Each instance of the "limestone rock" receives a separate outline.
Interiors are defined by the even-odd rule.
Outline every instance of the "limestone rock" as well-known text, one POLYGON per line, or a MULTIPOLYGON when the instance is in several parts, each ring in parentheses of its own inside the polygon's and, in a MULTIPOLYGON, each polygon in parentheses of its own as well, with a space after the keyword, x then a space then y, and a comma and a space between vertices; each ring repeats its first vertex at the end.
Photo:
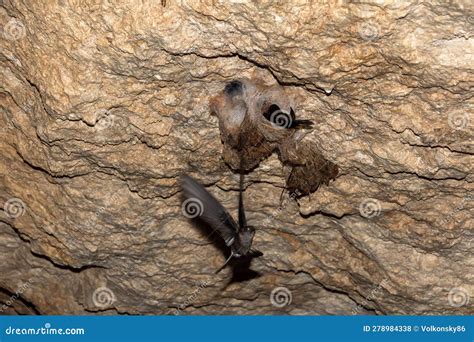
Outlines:
POLYGON ((467 1, 437 3, 392 1, 315 4, 304 1, 181 1, 108 3, 65 0, 28 3, 6 0, 0 4, 0 137, 0 313, 75 314, 464 314, 474 314, 473 191, 473 61, 474 7, 467 1), (223 162, 217 118, 209 113, 209 98, 235 77, 258 78, 281 85, 297 97, 297 114, 316 123, 303 141, 317 145, 323 155, 339 166, 339 178, 310 196, 279 202, 285 174, 275 154, 265 161, 246 178, 247 219, 257 230, 253 245, 265 254, 251 265, 262 276, 232 283, 229 268, 217 275, 212 273, 225 259, 217 246, 182 214, 177 177, 185 171, 200 181, 236 215, 238 179, 223 162))

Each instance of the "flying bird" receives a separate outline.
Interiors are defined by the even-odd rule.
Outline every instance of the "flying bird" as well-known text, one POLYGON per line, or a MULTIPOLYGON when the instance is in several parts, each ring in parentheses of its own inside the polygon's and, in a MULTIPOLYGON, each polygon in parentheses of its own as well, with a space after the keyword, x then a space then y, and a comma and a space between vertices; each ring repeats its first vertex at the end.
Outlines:
POLYGON ((192 218, 199 218, 220 235, 227 247, 230 247, 230 255, 222 266, 215 273, 220 272, 229 262, 233 258, 250 258, 262 256, 261 252, 251 248, 255 232, 255 228, 251 226, 247 225, 243 202, 243 173, 240 177, 238 225, 229 213, 216 198, 207 191, 204 187, 191 177, 187 175, 181 176, 181 187, 184 194, 183 213, 192 214, 192 218))
POLYGON ((231 169, 245 172, 253 169, 258 166, 260 162, 270 156, 273 152, 277 152, 282 163, 290 167, 287 177, 287 189, 291 191, 295 190, 302 196, 317 190, 321 183, 327 184, 331 180, 336 178, 338 171, 337 165, 327 160, 313 143, 301 142, 298 132, 302 129, 308 129, 313 127, 313 122, 309 120, 296 118, 294 99, 279 84, 267 85, 262 80, 241 78, 228 82, 219 94, 210 99, 210 109, 218 118, 221 137, 223 144, 223 159, 231 169))

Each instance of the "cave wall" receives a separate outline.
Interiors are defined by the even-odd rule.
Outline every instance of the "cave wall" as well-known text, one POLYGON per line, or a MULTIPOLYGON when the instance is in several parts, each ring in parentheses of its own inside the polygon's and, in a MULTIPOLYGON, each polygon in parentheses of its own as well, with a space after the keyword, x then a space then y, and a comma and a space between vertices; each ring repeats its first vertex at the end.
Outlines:
POLYGON ((0 1, 0 131, 0 313, 77 314, 474 314, 473 200, 473 57, 474 7, 467 2, 369 1, 316 3, 304 1, 129 1, 118 4, 105 1, 6 1, 0 1), (297 201, 285 198, 279 206, 285 173, 275 154, 265 161, 246 178, 245 196, 248 222, 258 228, 253 245, 265 254, 252 262, 252 269, 261 275, 245 282, 231 282, 232 268, 213 274, 225 259, 215 243, 182 214, 178 176, 186 171, 202 182, 235 216, 237 207, 238 177, 223 163, 217 117, 210 114, 208 100, 235 77, 261 78, 270 84, 278 83, 298 99, 296 114, 316 123, 305 137, 341 168, 336 181, 297 201))

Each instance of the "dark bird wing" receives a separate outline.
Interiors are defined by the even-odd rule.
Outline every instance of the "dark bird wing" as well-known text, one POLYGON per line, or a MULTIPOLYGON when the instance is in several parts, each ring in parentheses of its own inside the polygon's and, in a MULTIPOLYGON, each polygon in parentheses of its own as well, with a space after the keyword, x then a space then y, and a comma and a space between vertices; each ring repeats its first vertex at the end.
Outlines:
POLYGON ((296 119, 296 116, 294 111, 293 108, 290 108, 290 113, 292 120, 292 122, 290 128, 302 128, 309 129, 313 127, 313 121, 306 119, 296 119))
POLYGON ((185 201, 183 204, 183 212, 186 211, 186 204, 194 204, 198 211, 193 217, 198 217, 216 231, 217 231, 224 240, 227 246, 231 246, 237 238, 238 226, 232 217, 216 198, 209 193, 204 187, 188 175, 183 175, 181 178, 181 187, 184 193, 185 201))
POLYGON ((281 127, 286 128, 303 128, 307 129, 312 128, 313 124, 312 120, 302 119, 296 119, 295 111, 291 107, 289 112, 284 111, 276 104, 271 104, 266 111, 264 111, 263 115, 265 119, 281 127))

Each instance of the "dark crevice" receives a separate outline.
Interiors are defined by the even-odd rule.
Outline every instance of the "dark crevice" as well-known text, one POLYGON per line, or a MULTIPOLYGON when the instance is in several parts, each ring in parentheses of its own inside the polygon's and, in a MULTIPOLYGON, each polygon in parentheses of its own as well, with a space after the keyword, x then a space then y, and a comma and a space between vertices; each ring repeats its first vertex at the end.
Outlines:
MULTIPOLYGON (((0 220, 0 222, 4 223, 6 225, 11 228, 21 241, 25 242, 29 244, 30 243, 29 236, 20 232, 18 229, 9 222, 2 220, 0 220)), ((4 211, 3 208, 0 208, 1 211, 4 211)))
POLYGON ((99 309, 92 310, 94 309, 89 309, 84 307, 84 311, 87 312, 96 314, 99 312, 113 312, 118 315, 131 315, 133 314, 126 312, 128 311, 120 311, 116 308, 114 307, 102 309, 98 310, 99 309))
POLYGON ((47 261, 51 264, 56 268, 69 271, 73 273, 79 273, 88 269, 107 269, 107 267, 99 265, 90 264, 76 267, 71 265, 60 264, 52 260, 49 256, 42 254, 37 253, 30 250, 31 254, 36 257, 47 261))
MULTIPOLYGON (((459 177, 450 176, 435 178, 423 175, 421 175, 413 171, 391 171, 385 170, 384 169, 383 174, 396 175, 405 175, 414 176, 417 178, 430 181, 432 182, 449 180, 464 181, 471 183, 466 179, 468 175, 468 174, 463 175, 465 176, 459 177)), ((355 167, 356 170, 366 177, 372 179, 381 179, 388 180, 386 179, 388 178, 379 176, 373 175, 368 174, 361 169, 357 167, 355 167)))
POLYGON ((317 92, 328 96, 332 94, 332 92, 329 93, 324 89, 315 85, 315 84, 309 82, 305 82, 293 74, 292 76, 301 82, 289 81, 284 81, 279 78, 276 74, 275 70, 270 66, 266 64, 261 63, 254 60, 249 57, 239 53, 232 53, 213 55, 206 55, 196 52, 173 52, 162 47, 161 48, 163 51, 173 56, 186 56, 191 55, 206 59, 230 58, 234 58, 236 57, 261 69, 267 70, 273 77, 279 85, 284 86, 289 86, 303 88, 310 92, 317 92))
MULTIPOLYGON (((2 293, 7 296, 7 297, 12 299, 14 298, 13 302, 18 301, 25 307, 36 315, 41 315, 41 313, 37 307, 31 302, 30 302, 20 294, 13 293, 10 291, 4 288, 0 287, 0 293, 2 293)), ((12 306, 14 303, 9 306, 10 307, 11 307, 15 310, 17 314, 21 314, 15 309, 14 305, 13 308, 12 306)), ((0 309, 2 308, 3 304, 8 306, 6 302, 4 303, 0 303, 0 309)))
POLYGON ((471 183, 470 182, 466 180, 466 178, 468 174, 467 173, 462 177, 458 177, 450 176, 435 178, 422 175, 412 171, 393 171, 395 172, 385 170, 385 173, 387 173, 391 175, 400 175, 398 174, 412 175, 416 176, 418 178, 431 181, 435 181, 452 180, 461 181, 463 180, 469 183, 471 183))
POLYGON ((84 270, 94 268, 107 269, 106 267, 98 265, 86 265, 78 267, 70 266, 72 265, 67 265, 59 264, 55 262, 49 257, 45 255, 35 252, 31 250, 31 241, 22 235, 28 236, 22 233, 14 226, 10 223, 2 220, 0 222, 4 223, 12 229, 16 234, 20 240, 27 243, 30 247, 30 251, 32 255, 36 257, 47 261, 55 267, 61 269, 70 271, 74 273, 79 273, 84 270))
POLYGON ((61 175, 55 175, 51 173, 47 170, 39 166, 33 164, 22 156, 20 152, 16 150, 17 154, 24 163, 34 170, 42 173, 51 178, 56 179, 72 179, 77 177, 81 177, 90 174, 90 172, 74 175, 69 175, 65 174, 61 175))
POLYGON ((40 101, 41 106, 45 112, 46 113, 47 113, 52 117, 54 117, 54 113, 48 108, 47 107, 44 100, 41 92, 38 86, 25 76, 24 77, 25 79, 31 87, 33 87, 36 93, 38 94, 40 101))
POLYGON ((330 95, 322 88, 318 87, 312 83, 304 82, 295 75, 291 75, 301 81, 300 82, 284 81, 279 78, 276 74, 275 70, 270 66, 256 61, 247 56, 238 53, 234 54, 240 59, 253 65, 259 68, 267 70, 273 77, 279 85, 284 86, 288 86, 299 87, 304 88, 310 92, 315 90, 318 92, 323 94, 327 96, 330 95), (308 85, 312 85, 309 89, 308 85))

